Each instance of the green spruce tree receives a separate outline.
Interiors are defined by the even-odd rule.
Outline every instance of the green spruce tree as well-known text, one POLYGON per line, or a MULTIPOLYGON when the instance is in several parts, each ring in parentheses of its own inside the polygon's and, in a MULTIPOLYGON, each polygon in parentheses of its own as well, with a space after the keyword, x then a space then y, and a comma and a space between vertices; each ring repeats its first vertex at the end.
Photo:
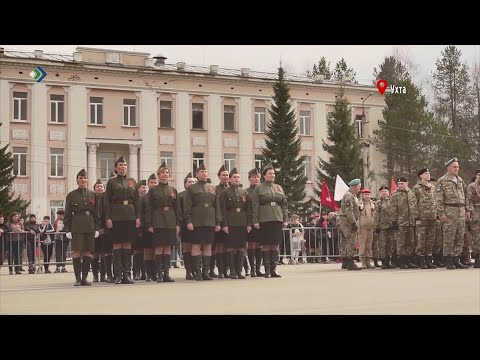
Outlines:
POLYGON ((343 75, 348 76, 351 78, 351 83, 356 83, 356 72, 352 69, 354 68, 349 68, 346 62, 343 57, 342 58, 335 66, 335 68, 333 74, 333 80, 338 81, 342 81, 342 77, 343 75))
POLYGON ((311 207, 308 202, 304 203, 305 195, 305 186, 307 180, 305 176, 303 162, 307 156, 300 156, 301 145, 301 141, 298 135, 298 127, 295 113, 292 107, 289 91, 289 87, 286 81, 284 69, 280 66, 278 70, 278 78, 273 87, 274 92, 273 103, 269 111, 271 119, 265 131, 265 148, 261 148, 265 160, 265 164, 271 163, 276 171, 276 176, 275 183, 281 185, 287 198, 290 213, 297 213, 301 216, 305 216, 311 214, 311 207))
POLYGON ((313 78, 317 75, 324 75, 325 80, 331 80, 332 76, 333 75, 331 70, 330 69, 330 62, 327 62, 326 58, 325 57, 321 57, 321 58, 318 63, 319 64, 314 64, 312 70, 307 70, 307 75, 309 78, 313 78))

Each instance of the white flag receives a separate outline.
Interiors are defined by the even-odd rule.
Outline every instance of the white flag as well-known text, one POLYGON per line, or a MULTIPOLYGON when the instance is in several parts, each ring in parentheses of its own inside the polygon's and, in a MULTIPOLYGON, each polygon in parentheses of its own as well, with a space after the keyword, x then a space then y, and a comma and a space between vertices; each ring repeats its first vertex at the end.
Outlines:
POLYGON ((341 201, 344 195, 349 189, 349 187, 338 174, 336 177, 335 189, 334 190, 334 200, 336 201, 341 201))

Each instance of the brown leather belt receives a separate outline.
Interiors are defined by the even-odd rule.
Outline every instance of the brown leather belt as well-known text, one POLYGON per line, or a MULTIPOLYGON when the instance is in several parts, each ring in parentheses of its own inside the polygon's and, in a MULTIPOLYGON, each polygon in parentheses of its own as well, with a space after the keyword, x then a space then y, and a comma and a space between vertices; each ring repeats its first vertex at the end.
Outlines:
POLYGON ((230 212, 239 213, 243 211, 243 209, 241 208, 230 208, 230 210, 229 208, 230 212))
POLYGON ((444 206, 454 207, 458 208, 466 206, 463 204, 444 204, 444 206))

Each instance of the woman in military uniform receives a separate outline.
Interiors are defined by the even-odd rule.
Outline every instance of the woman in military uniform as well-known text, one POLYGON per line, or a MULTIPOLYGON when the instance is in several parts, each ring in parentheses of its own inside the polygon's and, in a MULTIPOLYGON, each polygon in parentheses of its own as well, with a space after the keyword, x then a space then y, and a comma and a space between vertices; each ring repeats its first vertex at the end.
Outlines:
MULTIPOLYGON (((253 223, 249 223, 252 229, 248 234, 247 238, 248 254, 248 258, 251 268, 251 277, 262 276, 266 275, 260 271, 262 260, 262 249, 259 236, 258 237, 259 230, 253 227, 253 223)), ((246 190, 248 195, 250 206, 250 212, 251 214, 252 198, 252 194, 255 188, 260 182, 260 172, 255 168, 248 172, 248 177, 250 185, 246 190)))
POLYGON ((178 235, 180 230, 177 215, 177 190, 168 184, 169 174, 169 169, 164 162, 158 169, 157 174, 159 181, 158 185, 149 191, 147 199, 147 203, 145 219, 146 223, 145 225, 149 232, 153 233, 152 239, 152 243, 155 249, 155 261, 157 269, 157 282, 172 282, 174 281, 169 275, 171 256, 171 248, 176 242, 176 235, 178 235))
POLYGON ((177 199, 177 216, 179 217, 181 244, 182 242, 183 257, 184 265, 186 272, 186 280, 194 280, 194 270, 192 266, 191 259, 192 244, 192 240, 191 240, 193 232, 188 230, 186 220, 184 215, 185 209, 184 201, 185 201, 186 190, 190 186, 196 182, 196 181, 191 172, 189 172, 184 180, 184 184, 185 190, 179 193, 177 199))
MULTIPOLYGON (((153 281, 157 281, 157 276, 155 263, 154 258, 154 249, 152 241, 153 234, 143 225, 143 234, 144 256, 144 264, 147 282, 153 281)), ((157 184, 157 176, 153 173, 149 176, 147 185, 148 187, 148 191, 151 191, 157 184)), ((141 210, 144 217, 146 213, 147 198, 146 198, 142 205, 142 209, 141 210)))
POLYGON ((239 187, 240 183, 240 175, 235 167, 229 174, 230 182, 230 186, 221 193, 220 198, 220 204, 222 212, 222 231, 228 235, 226 243, 226 250, 230 257, 230 279, 246 279, 242 274, 242 268, 245 255, 245 247, 247 239, 247 235, 251 230, 251 210, 250 199, 246 190, 239 187))
POLYGON ((68 194, 65 203, 65 211, 64 224, 67 238, 71 240, 71 244, 74 272, 76 280, 74 286, 87 286, 91 285, 87 280, 91 262, 91 254, 94 250, 94 246, 95 238, 99 236, 100 221, 98 215, 98 206, 95 193, 88 189, 88 177, 86 172, 83 168, 77 175, 77 183, 79 187, 68 194))
POLYGON ((135 283, 130 279, 131 259, 131 253, 132 243, 135 239, 137 235, 137 230, 140 226, 140 204, 138 192, 135 189, 135 180, 127 178, 127 164, 122 155, 115 163, 115 171, 117 176, 110 179, 107 183, 104 197, 105 205, 105 209, 106 225, 108 229, 112 229, 111 237, 112 235, 115 276, 115 284, 130 284, 135 283))
MULTIPOLYGON (((230 256, 224 248, 228 238, 228 234, 222 231, 217 231, 219 232, 215 232, 214 241, 212 248, 212 258, 210 268, 210 277, 217 277, 214 271, 215 266, 215 262, 216 262, 219 274, 218 273, 218 278, 229 278, 228 267, 229 269, 230 256)), ((229 183, 229 173, 223 164, 217 172, 218 178, 220 182, 215 188, 215 192, 218 199, 219 199, 222 192, 228 187, 229 183)))
POLYGON ((283 239, 283 228, 287 227, 288 212, 287 205, 287 200, 282 188, 280 185, 274 183, 275 177, 275 173, 272 164, 268 164, 262 171, 264 182, 256 186, 252 194, 252 215, 254 227, 259 230, 260 240, 263 247, 263 258, 266 278, 273 277, 282 277, 276 271, 276 263, 278 259, 279 251, 279 245, 283 239))
POLYGON ((133 253, 133 280, 146 280, 144 261, 144 250, 145 246, 144 239, 144 234, 146 229, 144 227, 145 222, 146 202, 146 196, 148 192, 148 189, 146 180, 140 180, 137 185, 137 191, 139 195, 140 205, 140 219, 141 225, 139 229, 137 229, 137 236, 135 240, 132 245, 133 253))
POLYGON ((206 167, 202 164, 197 169, 197 177, 198 181, 187 189, 185 197, 185 211, 184 215, 188 230, 193 231, 192 242, 192 265, 196 272, 195 277, 197 281, 206 280, 213 280, 209 274, 212 251, 211 250, 215 231, 220 231, 221 219, 221 212, 219 202, 215 192, 215 188, 211 183, 207 183, 208 173, 206 167))

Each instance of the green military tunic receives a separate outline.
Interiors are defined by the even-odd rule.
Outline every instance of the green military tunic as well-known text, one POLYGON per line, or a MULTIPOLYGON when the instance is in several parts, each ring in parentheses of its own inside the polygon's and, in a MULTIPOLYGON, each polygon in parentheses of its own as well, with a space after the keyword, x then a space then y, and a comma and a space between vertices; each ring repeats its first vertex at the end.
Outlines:
MULTIPOLYGON (((229 235, 222 231, 218 231, 220 232, 215 232, 215 243, 226 243, 228 239, 229 235)), ((228 184, 222 185, 221 183, 216 186, 215 187, 215 192, 217 197, 219 201, 220 207, 221 209, 220 197, 224 190, 228 188, 228 184)), ((222 216, 223 218, 223 214, 222 212, 222 216)))
MULTIPOLYGON (((247 225, 251 225, 252 229, 248 234, 248 242, 257 242, 259 241, 258 234, 258 229, 253 228, 253 219, 251 215, 250 217, 251 222, 247 225)), ((251 185, 246 189, 248 202, 250 203, 250 214, 252 214, 253 203, 252 202, 252 195, 256 185, 254 186, 251 185)))
POLYGON ((419 181, 412 189, 417 200, 418 216, 416 223, 416 232, 417 244, 415 254, 421 256, 432 256, 432 252, 435 238, 435 229, 437 216, 435 194, 435 188, 431 183, 424 184, 423 182, 419 181))
POLYGON ((68 232, 81 234, 84 233, 93 233, 100 228, 99 206, 96 195, 94 192, 88 189, 82 189, 78 188, 70 192, 67 196, 65 202, 64 231, 68 232))
POLYGON ((390 216, 388 212, 388 208, 389 198, 385 199, 381 198, 376 201, 376 210, 374 215, 374 219, 375 227, 378 233, 378 244, 379 258, 383 259, 392 255, 393 247, 393 237, 390 228, 391 221, 390 220, 390 216))
POLYGON ((473 255, 476 256, 480 253, 480 184, 476 181, 468 185, 467 192, 467 202, 472 213, 471 220, 471 229, 473 244, 473 255))
POLYGON ((184 215, 186 223, 192 223, 194 227, 211 227, 220 226, 222 221, 220 206, 218 197, 216 195, 216 190, 214 186, 203 181, 198 180, 198 182, 190 186, 186 191, 184 203, 185 208, 184 215))
POLYGON ((246 190, 237 186, 233 186, 231 185, 220 194, 220 204, 222 212, 222 227, 228 227, 229 229, 227 243, 227 248, 244 248, 247 240, 247 225, 251 225, 251 208, 250 199, 246 190))
POLYGON ((179 219, 177 216, 177 190, 172 186, 160 182, 160 183, 150 190, 145 197, 146 201, 145 226, 147 229, 151 227, 155 229, 163 228, 172 229, 176 229, 176 226, 180 224, 179 219))
POLYGON ((286 197, 281 186, 274 183, 270 183, 266 181, 256 186, 252 193, 252 220, 254 224, 273 221, 286 222, 288 218, 288 206, 286 197))
POLYGON ((341 238, 342 256, 346 258, 350 258, 355 256, 355 244, 357 237, 357 231, 352 229, 352 225, 355 223, 358 228, 358 223, 360 214, 358 197, 349 189, 344 195, 341 202, 340 216, 339 219, 339 227, 341 238))
POLYGON ((105 207, 105 218, 114 221, 126 221, 139 219, 141 215, 140 203, 138 191, 129 184, 127 176, 116 175, 118 176, 110 179, 107 183, 104 197, 105 207))

